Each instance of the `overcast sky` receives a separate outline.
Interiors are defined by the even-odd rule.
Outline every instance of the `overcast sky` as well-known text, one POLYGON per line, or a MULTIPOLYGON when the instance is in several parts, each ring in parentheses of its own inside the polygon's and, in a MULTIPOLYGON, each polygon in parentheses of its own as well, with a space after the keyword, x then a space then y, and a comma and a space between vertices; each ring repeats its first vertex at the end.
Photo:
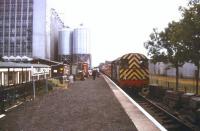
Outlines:
POLYGON ((90 29, 91 37, 91 44, 92 62, 93 66, 97 66, 100 62, 104 62, 106 60, 113 60, 122 55, 127 53, 134 52, 143 53, 141 54, 148 55, 143 45, 144 42, 148 40, 153 28, 157 28, 162 31, 167 25, 167 24, 173 20, 177 21, 181 18, 181 14, 178 10, 179 6, 186 6, 188 0, 50 0, 52 5, 57 11, 66 25, 73 27, 77 27, 81 22, 90 29))

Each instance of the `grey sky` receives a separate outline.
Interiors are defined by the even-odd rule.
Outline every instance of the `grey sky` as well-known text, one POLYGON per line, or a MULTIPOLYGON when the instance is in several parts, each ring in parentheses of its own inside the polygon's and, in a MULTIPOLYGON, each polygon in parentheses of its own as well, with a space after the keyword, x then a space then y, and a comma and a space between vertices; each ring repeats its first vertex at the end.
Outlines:
POLYGON ((92 62, 94 66, 98 65, 100 62, 104 62, 106 60, 112 60, 126 53, 135 52, 142 53, 146 55, 146 51, 143 46, 143 43, 148 40, 153 28, 157 28, 162 31, 167 25, 167 24, 173 20, 177 20, 181 18, 181 14, 178 10, 178 6, 186 6, 187 0, 145 0, 141 1, 137 0, 55 0, 49 0, 54 8, 57 10, 66 25, 73 27, 77 27, 81 22, 90 29, 91 35, 91 44, 92 62))

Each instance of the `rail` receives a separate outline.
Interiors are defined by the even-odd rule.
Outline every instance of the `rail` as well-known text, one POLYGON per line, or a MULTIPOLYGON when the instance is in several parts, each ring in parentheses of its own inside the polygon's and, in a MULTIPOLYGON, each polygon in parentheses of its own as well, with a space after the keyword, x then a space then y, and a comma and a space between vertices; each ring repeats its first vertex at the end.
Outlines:
POLYGON ((190 131, 194 130, 194 128, 189 126, 189 125, 185 123, 179 119, 175 116, 165 110, 161 107, 152 102, 144 97, 140 95, 134 96, 130 94, 129 95, 139 104, 148 112, 152 115, 153 115, 155 119, 159 121, 168 131, 180 131, 185 130, 190 131))

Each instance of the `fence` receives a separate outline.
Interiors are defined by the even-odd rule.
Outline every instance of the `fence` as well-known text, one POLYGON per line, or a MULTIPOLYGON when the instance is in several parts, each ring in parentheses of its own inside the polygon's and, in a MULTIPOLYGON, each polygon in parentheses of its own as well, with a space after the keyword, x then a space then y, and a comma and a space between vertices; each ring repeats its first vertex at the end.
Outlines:
POLYGON ((36 97, 38 95, 40 95, 44 93, 48 92, 48 91, 53 89, 53 87, 63 87, 67 86, 68 82, 67 83, 66 78, 62 77, 59 77, 55 78, 45 79, 34 81, 29 82, 16 85, 4 86, 0 86, 0 114, 5 112, 5 108, 6 109, 10 107, 14 104, 20 101, 23 101, 27 99, 32 99, 36 97))
MULTIPOLYGON (((174 77, 164 76, 150 75, 150 84, 156 84, 163 87, 164 88, 169 88, 175 90, 176 84, 176 78, 174 77)), ((178 89, 179 91, 183 91, 189 93, 195 93, 196 91, 196 83, 195 79, 189 79, 183 78, 179 78, 179 85, 178 89)), ((199 90, 198 94, 200 94, 200 87, 199 90)), ((200 86, 200 83, 199 84, 200 86)))

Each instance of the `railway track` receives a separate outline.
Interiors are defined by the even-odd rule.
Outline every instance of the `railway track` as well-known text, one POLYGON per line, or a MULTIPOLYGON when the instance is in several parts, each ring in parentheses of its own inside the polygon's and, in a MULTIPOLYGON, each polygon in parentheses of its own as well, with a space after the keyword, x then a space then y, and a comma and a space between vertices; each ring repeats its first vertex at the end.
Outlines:
POLYGON ((185 123, 181 120, 175 116, 171 114, 167 111, 161 107, 157 105, 151 101, 140 95, 132 94, 131 94, 127 92, 131 98, 132 98, 150 114, 162 125, 169 131, 195 131, 194 127, 192 127, 189 125, 185 123))

